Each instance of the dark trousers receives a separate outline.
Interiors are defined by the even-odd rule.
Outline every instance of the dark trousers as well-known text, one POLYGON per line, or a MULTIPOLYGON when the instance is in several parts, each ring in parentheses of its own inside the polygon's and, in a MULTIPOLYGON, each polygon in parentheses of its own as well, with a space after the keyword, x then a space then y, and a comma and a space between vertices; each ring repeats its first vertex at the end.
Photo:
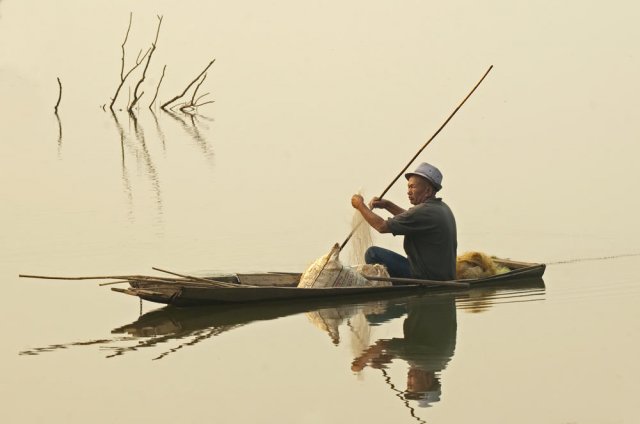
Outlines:
POLYGON ((406 278, 412 278, 412 275, 408 259, 401 255, 390 250, 375 246, 371 246, 365 253, 365 262, 368 264, 381 264, 386 267, 391 277, 406 278))

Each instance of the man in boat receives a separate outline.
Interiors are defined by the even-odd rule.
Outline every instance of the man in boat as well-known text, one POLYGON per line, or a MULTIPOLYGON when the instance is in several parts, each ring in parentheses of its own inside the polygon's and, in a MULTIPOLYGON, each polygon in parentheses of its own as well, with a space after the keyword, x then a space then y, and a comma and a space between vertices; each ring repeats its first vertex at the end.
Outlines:
POLYGON ((434 166, 427 163, 421 163, 414 172, 404 174, 408 183, 408 198, 413 207, 406 210, 388 200, 374 197, 367 207, 361 195, 353 195, 350 204, 359 211, 367 222, 378 232, 404 236, 404 249, 407 257, 381 247, 373 246, 368 249, 365 255, 365 262, 369 264, 384 264, 392 277, 425 279, 442 281, 455 279, 456 269, 457 232, 455 218, 449 207, 436 194, 442 187, 442 173, 434 166), (391 213, 392 217, 385 219, 373 211, 377 208, 384 209, 391 213))

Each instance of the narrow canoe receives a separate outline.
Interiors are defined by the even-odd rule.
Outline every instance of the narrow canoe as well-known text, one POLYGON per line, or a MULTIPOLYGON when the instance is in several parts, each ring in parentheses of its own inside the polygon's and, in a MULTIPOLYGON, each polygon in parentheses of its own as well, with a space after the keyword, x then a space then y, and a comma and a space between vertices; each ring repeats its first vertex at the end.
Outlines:
POLYGON ((178 306, 188 306, 266 301, 323 298, 351 296, 356 295, 369 296, 382 296, 405 293, 413 291, 459 291, 471 288, 510 285, 514 285, 533 280, 541 280, 545 270, 545 264, 520 262, 494 258, 495 263, 510 268, 509 272, 479 279, 456 280, 455 283, 468 283, 466 288, 438 285, 433 281, 423 280, 424 284, 416 283, 396 284, 385 287, 346 287, 324 288, 297 288, 301 273, 265 273, 218 275, 205 277, 212 280, 237 284, 239 287, 219 287, 200 282, 182 282, 178 280, 167 282, 151 282, 140 280, 130 280, 128 288, 112 288, 113 291, 135 296, 147 301, 178 306))

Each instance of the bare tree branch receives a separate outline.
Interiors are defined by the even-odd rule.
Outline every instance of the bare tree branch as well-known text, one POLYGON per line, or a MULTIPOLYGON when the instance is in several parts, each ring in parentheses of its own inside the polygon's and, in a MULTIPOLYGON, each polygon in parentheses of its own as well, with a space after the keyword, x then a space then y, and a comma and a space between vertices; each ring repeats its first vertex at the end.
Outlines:
POLYGON ((208 104, 216 102, 212 100, 213 101, 209 101, 202 103, 194 105, 196 107, 198 107, 208 104))
POLYGON ((165 74, 166 66, 167 65, 164 65, 161 77, 156 88, 155 94, 152 100, 149 105, 149 109, 151 110, 152 106, 157 98, 160 86, 165 74))
POLYGON ((56 105, 55 104, 54 110, 54 112, 57 116, 58 110, 58 108, 61 101, 62 93, 62 87, 61 82, 59 77, 57 77, 57 79, 59 87, 59 94, 56 105))
POLYGON ((129 22, 124 41, 123 42, 121 46, 122 52, 122 56, 121 63, 122 61, 120 77, 121 75, 121 81, 124 81, 124 77, 125 55, 125 45, 128 39, 129 34, 132 22, 132 12, 130 12, 129 22))
POLYGON ((200 96, 196 99, 194 99, 196 100, 192 102, 195 104, 197 104, 200 100, 201 99, 205 97, 211 93, 208 92, 200 96))
POLYGON ((124 73, 125 65, 125 45, 128 39, 130 31, 132 19, 132 14, 130 11, 130 17, 128 27, 125 36, 125 38, 121 46, 122 52, 122 61, 120 77, 120 82, 112 99, 109 107, 112 111, 115 103, 119 94, 121 89, 129 75, 144 61, 145 57, 149 54, 151 49, 147 50, 147 51, 141 59, 140 56, 141 52, 142 54, 142 50, 139 51, 135 64, 128 72, 124 73))
POLYGON ((201 77, 215 61, 215 59, 213 59, 197 77, 188 85, 182 93, 178 95, 166 102, 160 107, 164 110, 165 110, 167 106, 185 95, 187 91, 191 88, 192 85, 198 81, 201 77))
POLYGON ((128 110, 131 112, 133 108, 137 103, 142 96, 142 92, 139 96, 138 91, 146 77, 146 73, 150 64, 153 54, 156 50, 158 38, 160 30, 163 17, 158 15, 158 25, 155 38, 151 48, 147 57, 146 65, 143 70, 142 75, 135 87, 134 94, 134 98, 128 110))
POLYGON ((137 60, 135 65, 124 75, 124 77, 117 88, 114 96, 110 104, 110 109, 113 110, 113 105, 114 105, 119 93, 123 86, 125 81, 128 77, 142 62, 150 51, 150 49, 148 49, 144 56, 139 60, 137 60))
POLYGON ((194 91, 192 96, 191 103, 193 105, 198 90, 206 78, 207 76, 206 72, 203 77, 196 87, 194 91))

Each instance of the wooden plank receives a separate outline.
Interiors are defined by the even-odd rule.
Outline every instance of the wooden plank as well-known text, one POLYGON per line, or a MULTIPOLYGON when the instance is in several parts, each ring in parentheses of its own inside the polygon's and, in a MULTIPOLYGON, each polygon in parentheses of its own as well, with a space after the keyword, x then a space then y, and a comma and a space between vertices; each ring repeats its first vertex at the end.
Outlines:
POLYGON ((301 274, 297 273, 288 274, 278 273, 253 273, 249 274, 236 274, 240 284, 258 286, 297 286, 300 278, 301 274))
POLYGON ((505 266, 513 270, 523 268, 539 265, 540 264, 535 263, 531 263, 511 260, 509 259, 505 259, 492 257, 491 259, 497 264, 500 265, 505 266))

